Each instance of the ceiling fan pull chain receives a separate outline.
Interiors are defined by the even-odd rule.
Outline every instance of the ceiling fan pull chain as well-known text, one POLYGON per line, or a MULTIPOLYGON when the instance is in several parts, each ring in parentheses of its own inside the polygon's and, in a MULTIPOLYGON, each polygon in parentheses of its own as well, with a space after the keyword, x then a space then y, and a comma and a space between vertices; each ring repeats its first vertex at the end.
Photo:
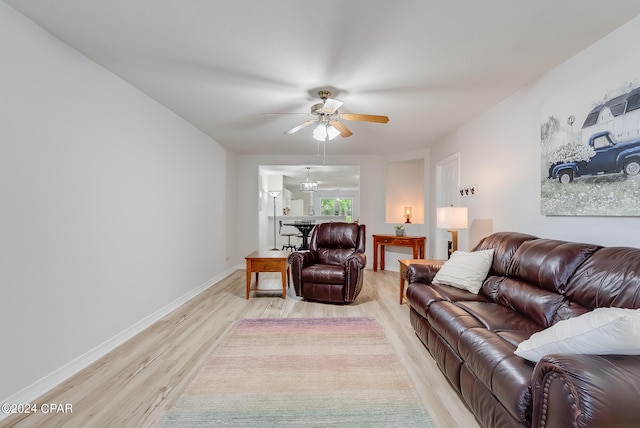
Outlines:
POLYGON ((325 141, 323 141, 323 165, 326 165, 326 141, 328 137, 325 137, 325 141))

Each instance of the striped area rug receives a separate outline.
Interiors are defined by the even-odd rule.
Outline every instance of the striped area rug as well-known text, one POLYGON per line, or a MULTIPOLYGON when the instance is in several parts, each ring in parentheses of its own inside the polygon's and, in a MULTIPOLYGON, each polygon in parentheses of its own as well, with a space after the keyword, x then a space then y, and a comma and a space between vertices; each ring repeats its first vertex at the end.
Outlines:
POLYGON ((238 321, 219 346, 209 357, 201 370, 160 423, 162 427, 435 427, 411 386, 407 375, 386 339, 381 326, 374 318, 292 318, 288 319, 246 319, 238 321))

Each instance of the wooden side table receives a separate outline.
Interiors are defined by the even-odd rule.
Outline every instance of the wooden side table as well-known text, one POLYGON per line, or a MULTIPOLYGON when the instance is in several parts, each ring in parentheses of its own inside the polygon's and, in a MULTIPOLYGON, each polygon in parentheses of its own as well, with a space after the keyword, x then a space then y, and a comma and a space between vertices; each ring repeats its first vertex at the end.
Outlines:
POLYGON ((256 274, 256 286, 253 290, 257 290, 259 279, 259 272, 281 272, 282 280, 282 291, 283 299, 286 299, 286 291, 289 280, 288 257, 290 253, 286 251, 256 251, 245 257, 246 263, 246 299, 249 299, 251 289, 251 276, 254 271, 256 274))
POLYGON ((411 247, 413 250, 413 259, 424 259, 426 237, 410 236, 382 235, 372 235, 374 240, 373 244, 374 248, 374 261, 373 270, 377 272, 378 266, 378 247, 380 247, 380 269, 384 271, 385 265, 385 246, 394 246, 411 247))
POLYGON ((402 304, 404 298, 405 278, 407 269, 410 264, 419 264, 426 265, 441 266, 447 260, 427 259, 399 259, 400 274, 400 304, 402 304))

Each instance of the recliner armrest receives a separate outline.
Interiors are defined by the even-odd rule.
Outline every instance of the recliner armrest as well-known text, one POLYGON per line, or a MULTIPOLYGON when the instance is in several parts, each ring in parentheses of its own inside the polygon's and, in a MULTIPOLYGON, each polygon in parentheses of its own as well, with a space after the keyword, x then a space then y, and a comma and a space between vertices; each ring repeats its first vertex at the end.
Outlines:
POLYGON ((637 404, 640 400, 640 355, 593 355, 571 354, 554 354, 546 356, 538 362, 534 370, 532 386, 532 415, 533 427, 558 428, 573 427, 640 427, 640 408, 637 404))
POLYGON ((345 261, 345 265, 348 266, 352 264, 355 264, 357 268, 362 269, 366 266, 366 254, 364 253, 353 253, 347 257, 345 261))
POLYGON ((298 251, 290 254, 288 260, 289 263, 293 265, 295 264, 302 268, 309 266, 315 263, 315 258, 313 252, 309 251, 298 251))

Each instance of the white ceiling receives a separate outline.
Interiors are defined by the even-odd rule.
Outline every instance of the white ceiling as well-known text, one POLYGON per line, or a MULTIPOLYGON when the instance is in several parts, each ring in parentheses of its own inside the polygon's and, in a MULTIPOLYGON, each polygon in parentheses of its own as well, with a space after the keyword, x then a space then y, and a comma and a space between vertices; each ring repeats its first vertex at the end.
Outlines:
POLYGON ((261 115, 267 112, 307 112, 316 101, 317 89, 331 88, 334 97, 344 102, 341 112, 389 115, 389 124, 346 122, 355 135, 330 141, 325 149, 332 154, 388 154, 427 146, 639 14, 639 0, 446 0, 320 0, 4 0, 58 37, 157 100, 230 149, 241 154, 317 154, 311 126, 291 136, 283 132, 307 119, 303 116, 261 115))

